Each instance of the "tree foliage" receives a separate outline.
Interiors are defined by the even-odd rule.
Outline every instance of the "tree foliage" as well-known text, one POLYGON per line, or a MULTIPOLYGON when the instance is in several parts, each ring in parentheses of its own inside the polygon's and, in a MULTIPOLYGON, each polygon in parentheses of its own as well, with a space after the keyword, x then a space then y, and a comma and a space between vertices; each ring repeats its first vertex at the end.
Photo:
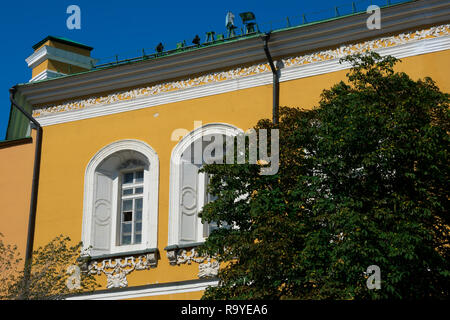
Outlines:
POLYGON ((260 120, 254 129, 280 129, 280 166, 277 174, 270 176, 259 175, 260 166, 255 164, 207 165, 204 170, 212 175, 209 190, 218 199, 206 205, 200 215, 203 221, 214 221, 227 226, 214 231, 200 249, 202 253, 216 257, 223 264, 219 274, 219 286, 205 290, 204 299, 363 299, 398 298, 449 298, 450 268, 448 185, 449 177, 449 95, 441 92, 430 78, 414 81, 407 74, 393 71, 398 59, 371 54, 348 56, 345 61, 352 64, 346 83, 342 81, 322 93, 319 107, 312 110, 285 107, 280 109, 280 123, 276 126, 269 120, 260 120), (366 269, 372 265, 380 266, 381 273, 381 290, 368 290, 366 269))
POLYGON ((67 296, 84 292, 90 292, 99 286, 94 277, 86 272, 86 263, 89 257, 82 254, 82 244, 80 243, 73 245, 69 237, 65 237, 62 235, 56 237, 44 246, 39 248, 33 252, 32 264, 25 265, 19 255, 16 246, 6 245, 0 238, 0 299, 15 300, 57 300, 66 298, 67 296))

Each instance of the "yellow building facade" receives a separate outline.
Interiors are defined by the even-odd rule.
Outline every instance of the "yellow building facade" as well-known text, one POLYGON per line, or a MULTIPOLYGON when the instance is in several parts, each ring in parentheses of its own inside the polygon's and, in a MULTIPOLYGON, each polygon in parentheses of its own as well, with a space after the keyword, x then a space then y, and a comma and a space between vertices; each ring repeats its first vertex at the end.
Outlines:
MULTIPOLYGON (((205 179, 185 159, 185 152, 196 140, 208 135, 218 134, 232 136, 253 127, 259 119, 272 118, 274 77, 264 47, 263 33, 252 33, 247 35, 166 54, 161 54, 107 66, 96 67, 90 55, 92 48, 64 39, 49 37, 34 46, 35 52, 26 60, 32 69, 32 81, 16 86, 15 96, 41 125, 43 130, 37 205, 35 214, 34 247, 42 246, 60 233, 91 247, 90 272, 97 274, 102 288, 93 294, 77 296, 70 299, 199 299, 207 286, 216 285, 217 264, 196 254, 195 247, 207 237, 207 226, 202 225, 196 214, 205 202, 205 179)), ((406 72, 414 79, 430 76, 444 92, 450 92, 450 27, 449 22, 450 4, 443 0, 414 2, 382 8, 382 29, 371 30, 367 28, 368 14, 362 13, 312 24, 278 30, 271 33, 267 43, 279 80, 279 105, 307 108, 317 107, 322 91, 343 80, 350 66, 338 61, 347 55, 375 50, 382 55, 394 55, 402 60, 396 70, 406 72)), ((8 131, 9 138, 13 139, 29 130, 22 126, 19 115, 13 115, 8 131)), ((0 152, 1 168, 21 165, 2 148, 0 152)), ((31 184, 30 170, 33 164, 28 163, 29 180, 22 183, 31 184)), ((3 181, 11 173, 3 172, 3 181)), ((1 219, 7 219, 6 212, 2 212, 1 219)))
POLYGON ((0 191, 2 195, 1 199, 2 203, 1 216, 2 221, 0 231, 3 236, 2 240, 7 244, 16 245, 20 258, 24 259, 26 250, 30 207, 30 202, 32 186, 33 168, 34 153, 35 149, 34 142, 35 136, 33 133, 33 137, 27 137, 18 139, 2 141, 0 143, 0 191))

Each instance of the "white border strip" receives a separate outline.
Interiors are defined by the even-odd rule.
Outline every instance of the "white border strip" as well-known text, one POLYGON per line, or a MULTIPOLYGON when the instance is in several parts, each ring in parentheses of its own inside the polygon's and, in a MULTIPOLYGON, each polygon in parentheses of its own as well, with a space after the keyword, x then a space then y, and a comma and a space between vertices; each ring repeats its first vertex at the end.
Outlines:
MULTIPOLYGON (((272 75, 269 71, 260 74, 193 87, 130 100, 116 102, 98 106, 93 106, 78 110, 72 110, 55 114, 37 117, 42 126, 47 126, 125 112, 193 99, 271 84, 272 82, 272 75)), ((398 58, 402 58, 441 51, 450 49, 450 36, 442 36, 442 37, 420 40, 405 44, 384 48, 374 50, 382 55, 392 55, 398 58)), ((349 69, 350 65, 347 63, 340 64, 338 59, 324 61, 311 63, 300 66, 291 67, 281 70, 280 82, 288 81, 308 77, 349 69)))
POLYGON ((138 298, 161 295, 177 294, 191 292, 201 291, 205 290, 208 286, 218 286, 218 280, 211 280, 197 283, 183 284, 150 288, 139 289, 122 291, 118 292, 110 292, 86 295, 83 295, 67 298, 67 300, 118 300, 125 299, 138 298))
POLYGON ((49 69, 43 71, 31 79, 29 82, 31 82, 53 78, 66 75, 67 74, 57 72, 49 69))
POLYGON ((46 60, 50 59, 73 65, 81 67, 85 69, 91 69, 92 64, 96 62, 96 59, 69 51, 45 45, 27 58, 25 60, 28 65, 28 67, 33 68, 41 63, 46 60))

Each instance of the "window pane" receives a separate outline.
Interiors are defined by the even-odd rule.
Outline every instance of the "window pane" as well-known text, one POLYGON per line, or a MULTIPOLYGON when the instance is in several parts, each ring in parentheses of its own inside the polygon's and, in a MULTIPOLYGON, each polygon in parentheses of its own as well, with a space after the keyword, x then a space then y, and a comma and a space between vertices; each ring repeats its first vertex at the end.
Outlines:
POLYGON ((131 211, 133 207, 133 201, 131 200, 124 200, 123 203, 122 210, 125 211, 131 211))
POLYGON ((132 221, 132 212, 130 211, 126 212, 124 212, 123 215, 123 222, 128 222, 132 221))
POLYGON ((139 222, 135 224, 135 233, 140 233, 142 229, 142 224, 143 223, 139 222))
POLYGON ((139 188, 135 188, 135 194, 142 194, 143 192, 143 187, 137 187, 139 188))
POLYGON ((214 230, 218 229, 218 226, 216 222, 213 222, 209 223, 209 233, 210 233, 214 230))
POLYGON ((139 171, 135 172, 135 181, 136 183, 143 182, 143 171, 139 171))
POLYGON ((218 197, 216 196, 214 196, 208 193, 207 198, 207 203, 213 202, 214 201, 218 199, 218 197))
POLYGON ((123 190, 123 194, 124 196, 128 195, 132 195, 133 193, 133 189, 125 189, 123 190))
POLYGON ((133 183, 133 173, 131 172, 129 173, 125 173, 124 176, 123 180, 123 184, 133 183))
MULTIPOLYGON (((122 199, 122 214, 120 235, 121 245, 128 245, 142 242, 142 221, 143 199, 141 195, 143 194, 143 185, 134 187, 130 186, 122 189, 122 196, 126 196, 130 199, 122 199), (138 195, 138 198, 131 196, 138 195)), ((123 173, 122 185, 143 183, 144 177, 144 173, 143 169, 138 171, 123 173)))
POLYGON ((122 226, 122 233, 125 234, 130 234, 132 230, 132 226, 131 223, 123 223, 122 226))
POLYGON ((205 223, 203 225, 203 237, 206 238, 209 236, 209 224, 205 223))
POLYGON ((124 245, 131 244, 131 235, 122 235, 122 242, 120 242, 124 245))
POLYGON ((217 223, 216 222, 212 222, 208 224, 208 223, 203 224, 203 237, 209 237, 209 236, 213 230, 218 229, 217 223))
POLYGON ((142 210, 143 200, 142 198, 137 198, 139 199, 135 199, 135 210, 138 211, 138 210, 142 210))
POLYGON ((141 234, 136 234, 135 237, 135 241, 136 245, 137 243, 141 243, 142 238, 141 234))
POLYGON ((135 221, 138 222, 142 221, 142 212, 143 211, 139 210, 135 212, 135 221))

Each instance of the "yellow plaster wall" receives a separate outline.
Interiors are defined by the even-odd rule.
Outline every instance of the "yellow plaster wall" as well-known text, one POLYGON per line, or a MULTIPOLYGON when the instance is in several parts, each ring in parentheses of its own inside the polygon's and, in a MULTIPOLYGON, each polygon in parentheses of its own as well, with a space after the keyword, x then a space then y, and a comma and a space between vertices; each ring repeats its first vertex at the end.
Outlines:
MULTIPOLYGON (((283 106, 311 108, 318 105, 320 99, 320 95, 324 89, 329 89, 334 84, 341 80, 345 80, 348 70, 343 70, 322 75, 284 82, 280 83, 280 105, 283 106)), ((450 81, 449 77, 450 63, 450 50, 446 50, 429 54, 415 56, 402 59, 402 62, 396 65, 395 70, 399 72, 405 72, 414 80, 428 76, 432 78, 443 92, 450 92, 450 81)))
MULTIPOLYGON (((45 60, 38 65, 32 69, 32 77, 34 77, 41 73, 42 72, 46 70, 48 70, 48 60, 45 60)), ((56 71, 55 69, 54 71, 56 71)))
MULTIPOLYGON (((193 130, 194 121, 201 121, 205 124, 215 122, 230 123, 244 130, 252 127, 260 118, 271 118, 272 104, 272 85, 264 86, 143 109, 45 127, 44 134, 35 244, 37 246, 45 244, 58 234, 68 235, 75 241, 81 240, 84 179, 85 169, 90 159, 103 147, 115 141, 125 139, 135 139, 145 141, 158 153, 160 164, 159 191, 158 245, 161 255, 158 266, 147 271, 135 271, 127 276, 129 286, 163 283, 193 279, 197 278, 198 264, 175 266, 171 266, 163 249, 167 245, 168 233, 169 179, 171 151, 177 142, 170 141, 171 132, 178 128, 193 130)), ((321 91, 344 79, 347 71, 340 71, 323 75, 285 82, 280 84, 280 105, 295 106, 310 108, 318 104, 321 91)), ((447 77, 446 71, 450 70, 450 50, 408 58, 397 69, 401 71, 405 71, 414 78, 429 76, 435 79, 443 91, 450 92, 450 82, 447 77)), ((105 277, 101 277, 101 284, 105 285, 106 281, 105 277)), ((187 297, 193 298, 198 296, 193 293, 187 297)))
MULTIPOLYGON (((0 149, 0 193, 1 197, 0 216, 0 233, 4 234, 3 241, 8 244, 16 245, 21 257, 25 257, 26 246, 31 193, 31 189, 33 173, 34 151, 34 143, 25 143, 0 149)), ((34 142, 35 132, 34 129, 31 134, 34 142)))
POLYGON ((135 271, 127 277, 130 286, 187 280, 197 277, 198 265, 170 266, 163 248, 167 246, 168 232, 169 183, 170 155, 176 142, 170 140, 172 131, 178 128, 194 129, 194 121, 201 121, 205 124, 215 122, 229 123, 243 129, 251 127, 258 119, 269 116, 271 111, 271 98, 272 88, 267 86, 160 106, 96 118, 45 127, 42 154, 38 210, 36 222, 36 246, 42 245, 61 233, 69 236, 76 241, 81 240, 83 203, 84 176, 86 167, 90 159, 103 147, 117 140, 134 139, 145 141, 158 153, 160 165, 159 194, 158 247, 162 256, 157 268, 147 271, 135 271))

